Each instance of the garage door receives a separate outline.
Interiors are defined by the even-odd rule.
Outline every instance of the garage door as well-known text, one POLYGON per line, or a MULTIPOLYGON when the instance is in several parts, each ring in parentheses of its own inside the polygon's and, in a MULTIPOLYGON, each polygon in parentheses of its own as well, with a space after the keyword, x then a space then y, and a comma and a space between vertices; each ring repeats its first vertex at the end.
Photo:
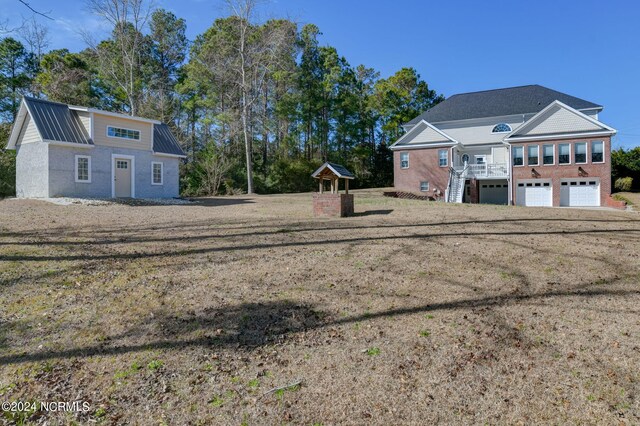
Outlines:
POLYGON ((526 206, 552 206, 552 186, 550 180, 532 180, 528 181, 517 181, 516 200, 516 204, 526 206))
POLYGON ((504 181, 485 181, 480 183, 479 194, 479 202, 485 204, 497 204, 504 205, 508 204, 508 184, 506 180, 504 181))
POLYGON ((560 192, 561 196, 560 203, 561 206, 600 206, 600 184, 599 179, 565 179, 561 181, 561 188, 560 192))

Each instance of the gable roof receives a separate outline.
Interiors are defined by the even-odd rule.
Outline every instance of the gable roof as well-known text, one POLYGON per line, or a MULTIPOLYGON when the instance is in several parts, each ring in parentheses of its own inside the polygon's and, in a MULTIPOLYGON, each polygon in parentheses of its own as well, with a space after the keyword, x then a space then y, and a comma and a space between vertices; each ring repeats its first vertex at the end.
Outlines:
POLYGON ((607 135, 615 134, 616 130, 597 120, 557 100, 550 104, 526 122, 508 134, 504 139, 506 141, 515 141, 533 139, 556 138, 563 135, 586 135, 590 134, 607 135))
POLYGON ((456 140, 431 124, 424 120, 421 120, 394 143, 390 147, 390 149, 401 147, 406 147, 431 145, 452 144, 457 144, 456 140))
POLYGON ((333 172, 337 176, 340 178, 349 179, 354 179, 355 177, 352 173, 343 166, 338 164, 329 162, 326 162, 316 170, 311 176, 315 178, 319 176, 319 174, 327 168, 333 172))
POLYGON ((81 122, 77 113, 73 111, 65 104, 28 97, 24 97, 23 102, 41 137, 45 141, 53 141, 73 143, 84 145, 92 145, 89 135, 81 122))
POLYGON ((538 85, 528 85, 524 86, 458 94, 452 96, 405 124, 407 126, 412 126, 423 120, 431 123, 489 117, 507 116, 511 115, 537 113, 553 102, 557 100, 577 110, 592 109, 602 110, 603 106, 538 85))
POLYGON ((69 105, 51 101, 33 98, 24 96, 12 130, 7 149, 14 149, 27 113, 32 119, 41 138, 45 142, 58 142, 76 144, 92 148, 94 145, 78 114, 78 111, 101 114, 153 123, 153 152, 157 154, 164 154, 172 156, 186 157, 184 152, 166 124, 154 120, 129 116, 122 114, 69 105))
POLYGON ((163 123, 159 124, 154 124, 153 143, 153 149, 154 153, 159 153, 184 157, 186 156, 179 144, 167 125, 163 123))

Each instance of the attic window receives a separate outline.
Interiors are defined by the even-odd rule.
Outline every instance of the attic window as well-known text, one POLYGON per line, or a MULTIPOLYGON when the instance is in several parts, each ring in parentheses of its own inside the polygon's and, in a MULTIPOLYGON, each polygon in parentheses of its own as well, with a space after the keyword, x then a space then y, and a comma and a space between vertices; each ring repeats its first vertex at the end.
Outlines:
POLYGON ((510 126, 508 124, 504 123, 500 123, 493 127, 492 133, 504 133, 511 132, 512 130, 510 126))
POLYGON ((110 126, 107 126, 107 135, 110 137, 128 139, 136 140, 140 140, 140 131, 122 128, 118 128, 110 126))

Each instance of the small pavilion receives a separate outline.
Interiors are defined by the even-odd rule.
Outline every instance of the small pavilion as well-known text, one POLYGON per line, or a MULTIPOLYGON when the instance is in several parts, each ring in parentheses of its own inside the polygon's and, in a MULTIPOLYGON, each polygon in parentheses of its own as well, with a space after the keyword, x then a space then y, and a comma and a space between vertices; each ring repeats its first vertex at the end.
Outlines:
POLYGON ((319 180, 319 191, 314 194, 314 216, 343 217, 353 215, 354 211, 354 203, 353 194, 349 194, 349 180, 356 178, 353 174, 343 166, 330 162, 326 162, 312 174, 312 177, 319 180), (339 193, 339 187, 340 179, 344 179, 344 194, 339 193), (325 192, 325 182, 330 181, 330 192, 325 192))

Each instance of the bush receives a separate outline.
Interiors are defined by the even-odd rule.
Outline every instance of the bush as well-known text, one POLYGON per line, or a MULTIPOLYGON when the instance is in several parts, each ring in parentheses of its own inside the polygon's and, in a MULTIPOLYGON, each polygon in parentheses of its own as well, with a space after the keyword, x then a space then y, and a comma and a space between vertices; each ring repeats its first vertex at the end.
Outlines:
POLYGON ((626 192, 630 191, 632 189, 633 179, 634 178, 629 177, 625 177, 623 178, 619 178, 615 180, 614 186, 617 191, 626 192))
POLYGON ((280 193, 308 192, 313 190, 316 184, 311 175, 322 163, 318 160, 308 160, 303 158, 287 159, 282 158, 277 160, 271 165, 270 172, 267 179, 267 184, 271 192, 280 193))
POLYGON ((0 198, 11 196, 15 196, 15 151, 4 151, 0 150, 0 198))

